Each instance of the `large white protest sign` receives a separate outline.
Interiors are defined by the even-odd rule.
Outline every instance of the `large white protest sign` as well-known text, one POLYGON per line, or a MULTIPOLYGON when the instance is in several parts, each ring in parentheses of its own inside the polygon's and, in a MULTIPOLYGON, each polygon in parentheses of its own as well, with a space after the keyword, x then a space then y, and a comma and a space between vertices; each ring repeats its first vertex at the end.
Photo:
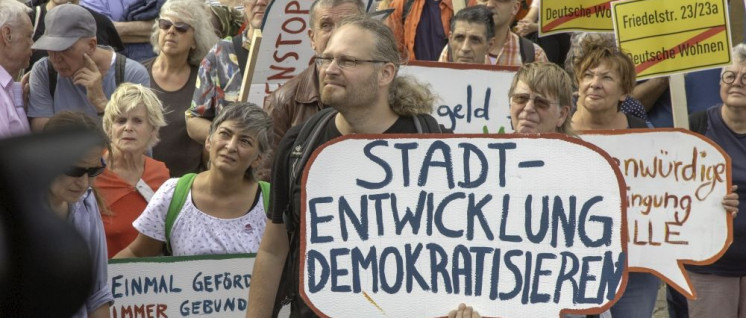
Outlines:
POLYGON ((570 312, 597 313, 607 308, 620 297, 626 283, 624 182, 620 173, 608 154, 581 140, 561 135, 532 136, 512 135, 397 135, 362 135, 336 139, 316 150, 304 172, 301 221, 300 294, 319 315, 327 317, 440 317, 462 302, 472 305, 485 317, 549 317, 570 312))
POLYGON ((433 115, 441 125, 457 133, 484 133, 513 132, 509 116, 509 102, 508 93, 516 68, 510 68, 480 65, 459 64, 455 63, 414 62, 409 65, 403 65, 400 70, 400 74, 410 75, 422 82, 429 84, 438 98, 434 107, 433 115))
POLYGON ((683 129, 666 129, 642 130, 638 129, 583 133, 582 139, 595 144, 606 151, 614 158, 625 178, 627 187, 628 245, 629 264, 630 268, 657 273, 690 298, 695 295, 684 271, 683 264, 710 264, 723 254, 732 241, 732 218, 724 211, 721 202, 731 183, 730 158, 721 148, 708 139, 683 129))
POLYGON ((160 257, 136 259, 111 260, 108 268, 109 282, 115 301, 110 310, 112 318, 141 317, 155 317, 153 318, 200 316, 225 317, 244 317, 248 303, 248 293, 254 261, 254 254, 193 256, 187 257, 160 257))
MULTIPOLYGON (((253 78, 248 100, 259 105, 263 104, 264 97, 272 92, 287 81, 301 73, 312 63, 315 53, 311 45, 311 41, 308 33, 311 27, 309 17, 310 7, 314 0, 274 0, 266 7, 262 31, 263 38, 253 78)), ((362 0, 367 4, 366 8, 370 7, 372 0, 362 0)))

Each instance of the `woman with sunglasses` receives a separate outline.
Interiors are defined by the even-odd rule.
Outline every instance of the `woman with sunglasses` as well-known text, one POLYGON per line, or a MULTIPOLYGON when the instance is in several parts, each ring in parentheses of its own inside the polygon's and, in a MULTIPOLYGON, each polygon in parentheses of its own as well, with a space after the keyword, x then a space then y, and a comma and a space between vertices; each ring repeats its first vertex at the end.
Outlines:
POLYGON ((209 154, 209 169, 196 175, 192 174, 168 180, 155 194, 145 210, 132 225, 140 232, 135 240, 126 248, 117 254, 115 258, 147 257, 160 255, 166 246, 173 256, 256 253, 266 226, 265 206, 268 184, 262 184, 256 179, 255 172, 269 148, 272 120, 260 107, 250 102, 226 105, 212 123, 204 146, 209 154))
POLYGON ((165 163, 170 170, 172 178, 202 170, 202 146, 187 136, 184 112, 190 107, 197 77, 200 62, 209 50, 218 40, 211 23, 209 9, 202 0, 169 0, 160 8, 160 15, 153 27, 151 42, 158 57, 143 62, 150 76, 151 85, 164 105, 169 111, 166 115, 168 129, 161 130, 161 142, 153 148, 153 158, 165 163))
POLYGON ((84 305, 73 317, 109 317, 109 307, 113 300, 111 289, 108 285, 107 268, 107 246, 99 206, 103 206, 93 186, 94 179, 105 170, 105 166, 102 155, 109 146, 108 138, 94 120, 83 113, 66 111, 58 113, 47 122, 44 128, 44 132, 53 132, 71 129, 83 129, 98 135, 105 142, 84 153, 78 162, 52 181, 50 186, 48 199, 50 207, 53 212, 69 222, 80 234, 87 244, 92 261, 92 269, 94 277, 94 284, 91 292, 84 305))
POLYGON ((103 115, 103 128, 112 143, 112 149, 104 156, 107 166, 103 174, 96 180, 96 184, 112 214, 103 216, 108 248, 108 256, 111 257, 124 248, 137 236, 137 231, 130 225, 142 212, 155 191, 169 178, 169 171, 163 163, 146 156, 146 152, 159 142, 159 129, 165 125, 162 105, 152 90, 139 84, 123 83, 112 95, 103 115))

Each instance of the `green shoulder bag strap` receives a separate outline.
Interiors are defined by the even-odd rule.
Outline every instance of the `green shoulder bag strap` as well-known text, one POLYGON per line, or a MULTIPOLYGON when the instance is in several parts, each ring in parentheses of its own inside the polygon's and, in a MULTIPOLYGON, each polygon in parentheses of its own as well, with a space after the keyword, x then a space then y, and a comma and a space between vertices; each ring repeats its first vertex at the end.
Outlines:
MULTIPOLYGON (((181 177, 177 182, 172 199, 170 203, 166 217, 165 229, 166 243, 166 248, 169 254, 173 253, 171 249, 170 242, 171 231, 175 221, 181 210, 185 202, 192 184, 196 175, 195 173, 190 173, 181 177)), ((262 194, 265 211, 268 210, 269 202, 270 184, 263 181, 258 181, 262 194)))
POLYGON ((262 194, 265 213, 269 211, 270 186, 270 183, 263 181, 258 181, 259 186, 261 190, 262 194))
POLYGON ((176 185, 168 210, 166 217, 165 228, 166 248, 169 254, 172 254, 170 242, 171 231, 175 221, 185 202, 192 184, 196 176, 196 173, 189 173, 179 178, 176 185))

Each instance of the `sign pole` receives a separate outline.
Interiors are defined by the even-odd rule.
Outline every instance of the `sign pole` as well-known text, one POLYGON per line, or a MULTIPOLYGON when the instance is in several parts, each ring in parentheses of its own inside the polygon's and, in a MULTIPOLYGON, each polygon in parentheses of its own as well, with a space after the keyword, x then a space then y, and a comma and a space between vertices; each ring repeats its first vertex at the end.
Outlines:
POLYGON ((251 83, 255 69, 262 38, 262 30, 255 30, 251 37, 252 37, 251 43, 252 43, 247 60, 246 66, 247 64, 246 74, 243 74, 243 78, 239 96, 239 102, 246 102, 249 94, 251 83))
POLYGON ((686 97, 685 82, 684 74, 679 73, 670 75, 669 80, 669 85, 671 97, 672 108, 672 112, 674 127, 678 128, 689 129, 688 108, 686 97))

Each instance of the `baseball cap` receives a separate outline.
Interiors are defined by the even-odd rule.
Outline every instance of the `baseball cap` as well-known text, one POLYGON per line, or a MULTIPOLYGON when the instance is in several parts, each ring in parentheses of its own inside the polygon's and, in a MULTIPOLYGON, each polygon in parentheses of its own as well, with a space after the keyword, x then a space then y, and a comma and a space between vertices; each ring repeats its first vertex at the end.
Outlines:
POLYGON ((46 14, 45 20, 45 33, 32 45, 32 49, 40 50, 59 51, 63 51, 72 46, 75 42, 81 38, 85 38, 96 37, 96 23, 91 13, 81 6, 73 4, 64 4, 55 7, 46 14))

